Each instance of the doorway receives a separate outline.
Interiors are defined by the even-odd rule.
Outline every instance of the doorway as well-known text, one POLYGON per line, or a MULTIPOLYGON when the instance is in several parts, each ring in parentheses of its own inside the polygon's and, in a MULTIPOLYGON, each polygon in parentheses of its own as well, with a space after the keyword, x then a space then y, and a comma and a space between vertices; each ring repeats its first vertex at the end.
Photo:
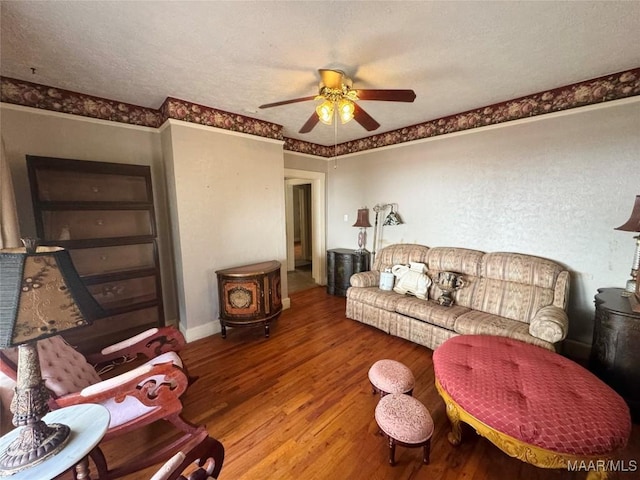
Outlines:
POLYGON ((324 173, 285 169, 285 189, 287 272, 288 292, 300 291, 314 286, 326 284, 325 251, 325 235, 324 214, 325 208, 324 173))
POLYGON ((311 183, 305 183, 303 184, 293 185, 293 231, 294 253, 294 270, 288 271, 288 282, 289 292, 302 291, 317 286, 312 276, 312 267, 313 263, 312 252, 312 240, 311 233, 312 229, 311 220, 311 183))

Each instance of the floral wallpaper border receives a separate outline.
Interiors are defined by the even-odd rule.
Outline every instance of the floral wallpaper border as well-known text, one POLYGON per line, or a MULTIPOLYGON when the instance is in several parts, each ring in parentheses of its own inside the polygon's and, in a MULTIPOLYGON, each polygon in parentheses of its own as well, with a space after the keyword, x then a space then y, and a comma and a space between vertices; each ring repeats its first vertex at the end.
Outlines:
POLYGON ((640 67, 586 81, 530 95, 403 128, 339 144, 335 147, 313 144, 295 139, 285 138, 285 150, 331 158, 336 152, 338 156, 456 132, 535 116, 640 95, 640 67))
POLYGON ((174 98, 167 97, 160 109, 162 115, 163 121, 169 118, 215 127, 227 130, 245 133, 278 140, 283 140, 282 126, 272 123, 241 115, 219 110, 209 107, 174 98))
POLYGON ((66 90, 6 77, 1 77, 0 82, 1 91, 0 101, 8 103, 37 108, 64 113, 136 125, 158 128, 163 122, 161 114, 158 110, 124 103, 66 90))
POLYGON ((336 146, 325 146, 283 136, 283 126, 170 97, 166 98, 160 109, 153 109, 5 77, 0 78, 1 93, 0 101, 8 103, 130 124, 158 128, 169 118, 284 141, 284 150, 329 158, 335 155, 343 155, 466 130, 609 101, 640 95, 640 67, 621 72, 526 96, 473 110, 340 144, 336 146))

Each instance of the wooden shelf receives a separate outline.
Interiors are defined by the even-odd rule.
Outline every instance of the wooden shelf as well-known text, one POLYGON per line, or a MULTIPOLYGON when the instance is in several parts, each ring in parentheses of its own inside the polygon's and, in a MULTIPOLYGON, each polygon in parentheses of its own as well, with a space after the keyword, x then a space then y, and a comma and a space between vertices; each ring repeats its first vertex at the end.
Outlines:
POLYGON ((125 339, 148 328, 164 325, 161 282, 156 241, 157 235, 150 170, 148 166, 30 156, 26 156, 37 232, 42 245, 57 245, 69 250, 74 264, 85 284, 94 297, 109 313, 108 317, 96 321, 90 326, 64 336, 81 351, 88 352, 125 339))

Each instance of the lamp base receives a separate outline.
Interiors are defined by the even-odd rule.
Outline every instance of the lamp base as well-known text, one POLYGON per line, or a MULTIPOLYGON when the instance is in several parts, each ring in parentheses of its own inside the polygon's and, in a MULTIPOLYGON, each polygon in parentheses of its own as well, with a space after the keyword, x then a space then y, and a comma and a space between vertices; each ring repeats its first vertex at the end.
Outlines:
POLYGON ((38 464, 59 452, 66 444, 70 436, 70 430, 68 426, 63 424, 47 424, 41 420, 32 425, 22 427, 19 435, 7 448, 0 456, 0 476, 7 476, 38 464))
POLYGON ((628 279, 626 283, 625 290, 620 294, 624 297, 629 297, 635 294, 637 281, 634 279, 628 279))

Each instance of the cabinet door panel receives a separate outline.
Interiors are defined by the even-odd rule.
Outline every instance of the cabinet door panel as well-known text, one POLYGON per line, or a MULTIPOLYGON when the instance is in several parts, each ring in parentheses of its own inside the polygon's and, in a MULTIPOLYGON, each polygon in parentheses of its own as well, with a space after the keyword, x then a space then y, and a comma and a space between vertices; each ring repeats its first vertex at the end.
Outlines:
POLYGON ((90 292, 102 307, 106 309, 112 309, 125 307, 157 299, 156 284, 156 280, 155 276, 140 277, 90 285, 87 287, 90 292))
POLYGON ((101 247, 70 250, 70 254, 77 271, 81 276, 94 275, 117 272, 135 270, 146 268, 154 268, 155 264, 153 244, 149 243, 147 244, 138 244, 107 247, 101 247))
POLYGON ((149 210, 57 210, 55 211, 43 211, 42 216, 45 240, 67 240, 111 238, 134 236, 147 236, 153 234, 149 210))
POLYGON ((256 318, 262 315, 261 301, 262 297, 262 289, 258 278, 251 279, 231 280, 222 280, 223 307, 225 314, 234 318, 256 318))
POLYGON ((270 312, 277 311, 282 309, 281 288, 280 271, 272 272, 268 277, 268 283, 267 288, 270 293, 270 312))
POLYGON ((150 202, 147 186, 147 179, 143 176, 117 175, 64 170, 46 169, 41 169, 36 172, 39 186, 38 196, 40 201, 89 202, 107 201, 112 202, 150 202))

